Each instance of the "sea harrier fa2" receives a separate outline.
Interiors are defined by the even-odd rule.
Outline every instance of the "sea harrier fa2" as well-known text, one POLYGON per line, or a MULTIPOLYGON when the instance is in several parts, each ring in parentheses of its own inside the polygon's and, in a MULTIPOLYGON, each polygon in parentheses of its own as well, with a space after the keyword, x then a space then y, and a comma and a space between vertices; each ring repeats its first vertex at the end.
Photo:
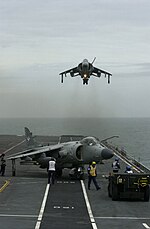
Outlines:
MULTIPOLYGON (((77 135, 64 135, 60 137, 57 144, 51 144, 44 146, 38 145, 34 137, 27 127, 25 127, 25 136, 28 147, 28 149, 24 151, 11 155, 8 159, 12 160, 12 167, 16 159, 21 159, 21 164, 33 164, 38 165, 45 170, 48 166, 48 163, 51 158, 52 157, 56 159, 56 163, 57 165, 56 170, 57 176, 61 176, 64 168, 70 169, 70 176, 75 179, 79 179, 83 178, 84 174, 84 164, 88 164, 92 161, 98 162, 102 162, 102 160, 106 160, 113 157, 113 151, 101 145, 98 139, 94 137, 90 137, 78 136, 78 140, 74 140, 77 139, 77 135), (69 141, 65 141, 65 137, 69 137, 69 141)), ((15 169, 15 164, 14 167, 15 169)))
POLYGON ((104 74, 106 78, 107 76, 108 78, 108 85, 110 82, 110 78, 112 75, 112 74, 101 69, 99 69, 93 66, 94 60, 95 62, 96 56, 93 61, 91 62, 93 63, 89 63, 87 59, 84 59, 82 63, 81 63, 76 67, 70 69, 60 73, 59 75, 61 75, 61 83, 63 83, 63 78, 65 74, 66 77, 69 72, 72 78, 73 77, 80 75, 83 80, 83 84, 88 84, 88 82, 90 78, 90 76, 101 77, 101 74, 104 74))

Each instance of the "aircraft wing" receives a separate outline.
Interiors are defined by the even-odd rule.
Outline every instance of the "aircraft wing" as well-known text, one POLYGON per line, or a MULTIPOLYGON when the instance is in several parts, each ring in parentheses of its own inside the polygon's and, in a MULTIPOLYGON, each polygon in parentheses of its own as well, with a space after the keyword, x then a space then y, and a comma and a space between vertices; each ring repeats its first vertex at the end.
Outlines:
POLYGON ((51 152, 51 153, 55 150, 59 150, 63 147, 62 146, 61 144, 57 144, 57 145, 48 146, 44 147, 40 147, 38 150, 38 148, 36 149, 32 149, 20 152, 16 154, 14 154, 7 158, 9 160, 17 159, 20 158, 30 156, 36 155, 44 153, 51 152))
POLYGON ((60 76, 61 74, 61 83, 63 83, 63 76, 65 75, 66 77, 67 73, 70 73, 71 77, 74 77, 80 74, 79 73, 78 67, 73 67, 75 68, 72 68, 63 72, 59 73, 60 76))
POLYGON ((107 75, 108 79, 108 85, 110 82, 110 76, 112 76, 112 74, 101 69, 99 69, 95 67, 92 68, 94 68, 92 72, 92 76, 93 75, 97 77, 100 77, 101 75, 101 73, 105 75, 105 78, 107 75))
MULTIPOLYGON (((101 73, 105 74, 106 75, 112 76, 112 74, 101 69, 99 69, 95 67, 94 68, 93 73, 97 74, 101 73)), ((97 75, 97 76, 98 76, 99 75, 97 75)))
POLYGON ((71 72, 76 73, 78 73, 78 69, 79 68, 76 67, 72 68, 63 72, 59 73, 59 75, 65 75, 63 74, 67 75, 66 74, 71 72))

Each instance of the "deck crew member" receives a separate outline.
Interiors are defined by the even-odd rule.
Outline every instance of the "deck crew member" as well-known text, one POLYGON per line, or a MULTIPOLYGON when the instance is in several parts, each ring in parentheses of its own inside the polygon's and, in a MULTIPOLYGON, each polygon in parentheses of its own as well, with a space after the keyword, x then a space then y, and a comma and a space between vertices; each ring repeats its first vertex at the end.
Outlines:
POLYGON ((5 174, 5 169, 6 165, 5 154, 2 154, 1 157, 1 164, 0 173, 3 177, 5 174))
POLYGON ((54 184, 55 178, 56 165, 56 161, 55 158, 51 158, 48 165, 48 183, 50 183, 54 184))
POLYGON ((2 160, 1 161, 1 168, 0 172, 3 177, 5 174, 6 160, 4 159, 2 160))
POLYGON ((120 168, 119 158, 115 158, 115 160, 112 164, 113 171, 114 173, 118 173, 118 172, 120 168))
POLYGON ((96 179, 97 173, 96 166, 96 162, 93 161, 92 164, 91 163, 87 169, 88 173, 88 189, 90 190, 91 181, 93 180, 93 182, 97 190, 101 189, 100 188, 98 184, 96 179))
POLYGON ((133 173, 133 171, 130 165, 127 165, 126 168, 125 173, 133 173))

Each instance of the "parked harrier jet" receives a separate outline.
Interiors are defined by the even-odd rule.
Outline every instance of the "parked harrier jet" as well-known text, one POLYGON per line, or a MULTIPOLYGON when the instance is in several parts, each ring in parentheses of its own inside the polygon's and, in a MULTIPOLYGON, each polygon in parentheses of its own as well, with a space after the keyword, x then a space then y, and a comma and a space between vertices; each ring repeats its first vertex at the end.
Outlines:
POLYGON ((70 73, 71 77, 74 77, 80 75, 83 80, 83 84, 88 84, 88 80, 90 79, 90 76, 101 77, 101 74, 103 74, 108 77, 108 83, 110 83, 110 76, 112 76, 112 74, 101 69, 99 69, 93 66, 94 60, 95 62, 96 56, 93 61, 91 62, 93 63, 89 63, 87 59, 84 59, 82 63, 81 63, 76 67, 70 69, 60 73, 59 75, 61 75, 61 83, 63 83, 63 77, 64 75, 67 76, 67 73, 70 73))
POLYGON ((89 164, 91 161, 100 162, 105 159, 109 159, 113 156, 113 152, 107 148, 103 147, 98 140, 94 137, 87 137, 83 138, 79 141, 74 141, 62 142, 64 143, 59 142, 58 144, 46 146, 37 146, 36 142, 32 135, 32 134, 26 126, 25 129, 25 135, 27 143, 29 148, 26 150, 22 152, 20 152, 10 156, 11 157, 7 158, 12 160, 12 162, 19 158, 22 160, 22 164, 28 164, 29 162, 32 164, 36 164, 40 165, 40 168, 46 168, 48 167, 48 163, 51 158, 52 157, 56 159, 57 163, 57 167, 56 169, 57 175, 61 176, 62 174, 62 170, 65 168, 71 169, 71 173, 70 174, 75 178, 80 178, 80 175, 84 176, 83 175, 84 164, 89 164))

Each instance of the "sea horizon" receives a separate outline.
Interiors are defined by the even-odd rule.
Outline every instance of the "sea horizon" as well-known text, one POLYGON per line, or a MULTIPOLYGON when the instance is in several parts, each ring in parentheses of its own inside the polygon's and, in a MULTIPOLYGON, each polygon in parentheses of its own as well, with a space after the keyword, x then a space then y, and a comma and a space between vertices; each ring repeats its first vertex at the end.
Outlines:
POLYGON ((0 118, 0 135, 24 135, 24 127, 28 127, 33 134, 33 136, 36 135, 53 136, 72 135, 94 136, 102 140, 108 138, 112 136, 120 136, 117 138, 113 138, 110 142, 117 146, 126 150, 129 154, 143 163, 150 168, 150 143, 150 118, 146 117, 131 118, 127 117, 123 118, 105 118, 72 118, 74 117, 66 118, 68 117, 62 118, 21 118, 23 117, 18 118, 0 118))

